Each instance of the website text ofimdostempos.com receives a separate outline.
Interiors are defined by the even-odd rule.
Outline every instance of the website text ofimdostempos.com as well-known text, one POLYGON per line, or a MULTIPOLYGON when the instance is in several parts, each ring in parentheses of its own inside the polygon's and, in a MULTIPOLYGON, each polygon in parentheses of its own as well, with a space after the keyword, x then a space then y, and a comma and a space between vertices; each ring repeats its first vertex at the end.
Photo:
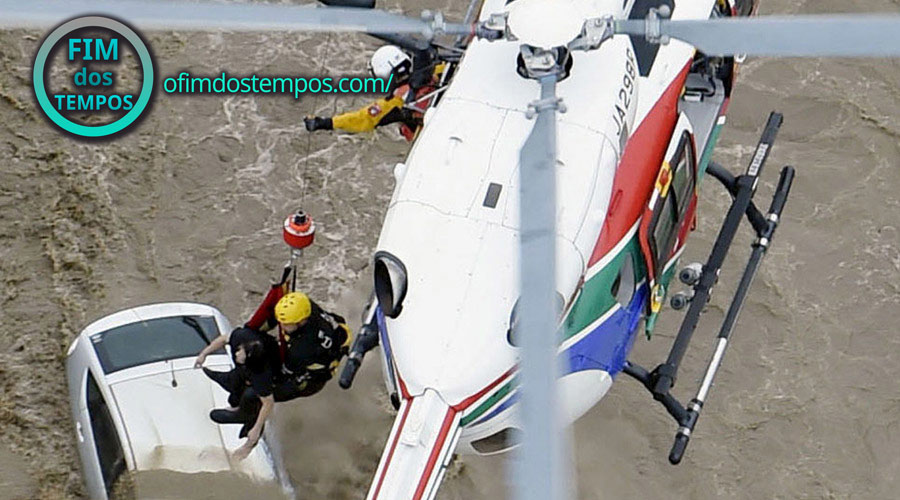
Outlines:
POLYGON ((261 76, 254 75, 244 76, 230 76, 224 71, 216 76, 195 76, 185 70, 176 76, 170 76, 163 79, 163 90, 168 94, 292 94, 295 99, 306 93, 345 93, 368 94, 386 94, 390 91, 393 75, 386 79, 374 77, 343 77, 339 78, 323 77, 261 76))

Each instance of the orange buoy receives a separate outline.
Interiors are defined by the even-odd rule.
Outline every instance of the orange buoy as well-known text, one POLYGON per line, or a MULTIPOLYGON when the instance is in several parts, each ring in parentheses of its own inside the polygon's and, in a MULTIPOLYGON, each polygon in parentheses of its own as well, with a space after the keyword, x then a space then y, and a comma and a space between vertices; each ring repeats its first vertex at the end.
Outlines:
POLYGON ((283 236, 284 240, 292 249, 299 250, 306 248, 313 243, 315 232, 315 225, 311 217, 302 210, 298 210, 297 212, 287 217, 284 223, 283 230, 283 236))

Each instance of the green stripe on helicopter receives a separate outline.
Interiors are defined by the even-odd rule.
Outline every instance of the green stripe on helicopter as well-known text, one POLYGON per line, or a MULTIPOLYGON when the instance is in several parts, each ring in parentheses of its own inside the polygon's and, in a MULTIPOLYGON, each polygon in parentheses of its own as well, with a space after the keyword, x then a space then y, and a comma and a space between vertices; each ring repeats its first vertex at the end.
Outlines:
POLYGON ((630 256, 633 260, 635 272, 634 283, 640 283, 646 276, 636 231, 614 257, 598 272, 591 277, 584 285, 579 295, 562 325, 562 336, 561 340, 565 340, 581 332, 613 307, 616 303, 616 299, 612 292, 612 287, 626 258, 630 256))
POLYGON ((508 394, 511 392, 514 386, 518 385, 518 381, 517 377, 514 377, 483 402, 470 413, 462 418, 460 421, 460 426, 466 426, 475 420, 500 401, 508 394))
POLYGON ((711 132, 705 148, 701 156, 698 166, 698 186, 705 173, 718 140, 724 125, 724 120, 718 121, 711 132))
MULTIPOLYGON (((630 256, 634 257, 635 282, 640 283, 646 277, 637 236, 634 232, 628 241, 619 249, 617 254, 604 265, 602 269, 585 282, 581 292, 563 323, 561 342, 580 333, 616 305, 616 298, 611 294, 612 285, 618 275, 626 257, 630 256)), ((518 379, 514 377, 492 394, 460 420, 460 425, 464 427, 472 423, 504 399, 518 384, 518 379)))

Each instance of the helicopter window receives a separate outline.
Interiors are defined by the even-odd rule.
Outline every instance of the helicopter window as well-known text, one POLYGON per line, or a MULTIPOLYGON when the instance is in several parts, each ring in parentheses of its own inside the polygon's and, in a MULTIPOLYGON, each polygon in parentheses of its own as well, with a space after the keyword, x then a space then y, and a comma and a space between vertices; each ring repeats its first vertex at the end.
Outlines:
POLYGON ((674 235, 678 216, 675 199, 673 196, 668 196, 662 201, 663 205, 660 210, 656 223, 653 229, 653 239, 651 244, 653 248, 653 252, 656 258, 656 262, 660 264, 664 262, 671 248, 670 241, 674 235))
POLYGON ((647 241, 652 256, 653 264, 656 274, 660 273, 675 246, 680 227, 686 216, 693 197, 695 184, 695 163, 693 147, 690 132, 684 131, 671 161, 671 170, 672 179, 667 196, 661 197, 654 208, 647 241))
POLYGON ((694 166, 693 152, 690 142, 690 136, 688 132, 684 132, 676 157, 680 155, 680 159, 675 166, 671 188, 675 197, 678 208, 679 220, 683 217, 688 208, 694 187, 694 166))
POLYGON ((690 189, 693 183, 691 182, 690 175, 690 168, 687 168, 682 164, 675 170, 672 185, 673 191, 680 214, 684 213, 687 208, 687 202, 690 197, 690 189))

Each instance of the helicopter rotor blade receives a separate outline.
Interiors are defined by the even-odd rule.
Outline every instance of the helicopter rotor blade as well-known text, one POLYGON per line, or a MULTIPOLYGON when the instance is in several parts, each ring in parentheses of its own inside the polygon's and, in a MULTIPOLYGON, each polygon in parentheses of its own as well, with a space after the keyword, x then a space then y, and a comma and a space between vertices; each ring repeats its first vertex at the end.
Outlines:
POLYGON ((514 463, 516 499, 562 500, 564 494, 561 479, 564 475, 563 439, 556 411, 555 394, 559 368, 557 361, 557 319, 554 307, 556 291, 555 278, 556 258, 556 109, 561 106, 555 92, 558 75, 541 76, 541 99, 532 105, 536 113, 536 121, 520 152, 520 284, 521 288, 518 329, 521 348, 519 365, 522 384, 522 406, 520 413, 524 437, 520 458, 514 463))
POLYGON ((418 34, 430 39, 437 32, 452 34, 470 33, 472 27, 456 23, 443 23, 442 19, 418 19, 374 9, 366 9, 302 5, 151 1, 132 0, 110 1, 75 0, 62 2, 42 0, 27 1, 0 0, 0 28, 51 27, 66 19, 83 14, 111 15, 135 24, 140 29, 174 30, 178 29, 207 31, 221 29, 240 31, 261 31, 265 30, 331 32, 335 31, 406 34, 418 34))
POLYGON ((722 56, 739 54, 761 56, 826 57, 887 57, 900 55, 900 15, 893 14, 867 15, 831 15, 777 16, 726 18, 703 20, 669 20, 665 19, 615 20, 615 33, 647 36, 648 40, 658 42, 660 37, 669 37, 689 43, 708 55, 722 56))

